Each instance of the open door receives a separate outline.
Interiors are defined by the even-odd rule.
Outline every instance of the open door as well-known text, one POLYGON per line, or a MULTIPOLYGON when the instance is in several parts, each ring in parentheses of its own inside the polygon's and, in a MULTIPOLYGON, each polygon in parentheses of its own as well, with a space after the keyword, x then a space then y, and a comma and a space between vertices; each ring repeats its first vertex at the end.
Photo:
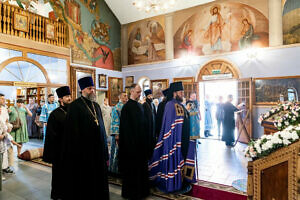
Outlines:
POLYGON ((238 79, 238 104, 243 103, 244 103, 243 110, 240 112, 238 112, 237 117, 236 124, 238 132, 238 137, 237 141, 244 143, 248 143, 251 140, 252 136, 252 81, 251 77, 246 79, 238 79))
POLYGON ((183 82, 184 91, 184 95, 187 100, 190 98, 190 94, 193 92, 196 92, 197 100, 199 100, 199 91, 198 87, 199 83, 195 82, 183 82))

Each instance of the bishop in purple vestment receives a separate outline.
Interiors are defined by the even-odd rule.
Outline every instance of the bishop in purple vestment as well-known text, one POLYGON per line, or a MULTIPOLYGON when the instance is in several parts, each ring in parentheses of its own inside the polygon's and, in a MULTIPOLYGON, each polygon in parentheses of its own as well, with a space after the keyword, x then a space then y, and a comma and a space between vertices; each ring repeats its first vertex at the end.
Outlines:
POLYGON ((164 113, 162 126, 160 132, 159 138, 154 150, 153 156, 149 164, 150 178, 160 190, 167 193, 178 192, 183 193, 188 192, 191 188, 190 183, 195 182, 195 144, 196 146, 195 140, 190 140, 190 124, 188 111, 185 108, 181 103, 183 99, 183 87, 181 82, 175 82, 170 85, 169 95, 172 95, 173 99, 169 101, 166 105, 164 113))

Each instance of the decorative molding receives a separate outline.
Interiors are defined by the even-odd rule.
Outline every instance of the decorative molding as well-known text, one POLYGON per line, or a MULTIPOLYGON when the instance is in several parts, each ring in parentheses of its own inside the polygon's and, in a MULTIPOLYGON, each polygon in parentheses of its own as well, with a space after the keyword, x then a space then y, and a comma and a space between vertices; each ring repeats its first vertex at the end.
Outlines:
POLYGON ((216 59, 218 60, 212 60, 203 65, 199 70, 200 70, 197 76, 197 82, 202 81, 202 76, 205 75, 213 75, 212 70, 220 70, 220 74, 222 74, 231 73, 233 79, 238 79, 240 76, 240 72, 238 68, 236 67, 230 62, 226 60, 220 59, 216 59))
POLYGON ((299 141, 289 146, 283 148, 271 154, 267 157, 259 159, 255 161, 248 163, 248 199, 262 200, 261 193, 261 175, 262 171, 266 169, 284 162, 288 162, 288 199, 298 199, 298 181, 300 177, 297 176, 297 169, 299 160, 300 141, 299 141))
POLYGON ((77 81, 78 81, 77 79, 76 72, 81 72, 91 74, 92 77, 94 81, 95 87, 96 85, 96 70, 94 69, 78 67, 75 67, 71 65, 70 68, 70 78, 71 82, 70 85, 71 89, 71 93, 73 100, 77 98, 77 81))
POLYGON ((65 47, 60 47, 53 45, 43 43, 18 37, 13 36, 0 33, 0 38, 1 44, 0 42, 0 47, 5 48, 22 51, 27 51, 32 53, 36 53, 53 57, 65 57, 69 58, 70 56, 70 49, 65 47))
POLYGON ((186 82, 191 83, 195 82, 195 78, 193 77, 175 77, 177 78, 173 78, 173 82, 182 81, 184 84, 186 82))

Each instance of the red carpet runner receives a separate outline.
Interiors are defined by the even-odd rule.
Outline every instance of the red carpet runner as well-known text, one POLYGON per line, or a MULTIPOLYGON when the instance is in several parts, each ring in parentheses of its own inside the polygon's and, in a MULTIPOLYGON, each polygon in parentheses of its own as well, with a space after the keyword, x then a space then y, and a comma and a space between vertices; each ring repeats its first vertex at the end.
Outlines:
POLYGON ((242 192, 240 192, 229 186, 203 181, 198 181, 200 182, 194 185, 192 190, 189 195, 190 196, 206 200, 247 200, 247 195, 242 192))

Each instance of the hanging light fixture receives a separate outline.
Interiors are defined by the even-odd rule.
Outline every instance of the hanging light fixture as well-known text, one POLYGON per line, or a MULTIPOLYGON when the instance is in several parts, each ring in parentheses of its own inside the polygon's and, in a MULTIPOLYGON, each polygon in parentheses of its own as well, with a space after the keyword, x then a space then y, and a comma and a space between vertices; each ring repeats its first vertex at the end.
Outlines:
POLYGON ((143 10, 148 13, 153 11, 154 12, 160 11, 160 10, 164 11, 171 7, 175 5, 176 1, 177 0, 134 0, 133 3, 133 4, 137 9, 141 11, 143 10))

